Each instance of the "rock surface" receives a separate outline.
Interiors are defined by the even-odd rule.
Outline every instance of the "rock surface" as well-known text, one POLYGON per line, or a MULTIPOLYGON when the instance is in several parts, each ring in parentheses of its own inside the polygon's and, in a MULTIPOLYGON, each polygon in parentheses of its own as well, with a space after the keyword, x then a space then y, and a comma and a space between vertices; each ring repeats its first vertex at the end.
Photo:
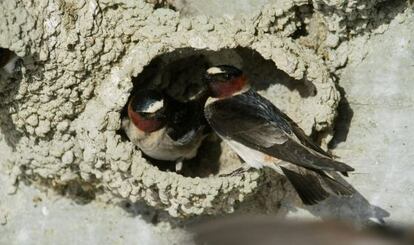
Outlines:
MULTIPOLYGON (((99 7, 93 1, 53 6, 54 1, 33 6, 20 1, 15 4, 2 3, 0 25, 0 47, 12 50, 22 58, 15 75, 1 73, 0 92, 5 99, 0 102, 1 117, 0 152, 9 159, 2 158, 0 180, 0 233, 7 234, 6 239, 29 243, 40 236, 55 242, 58 234, 86 238, 97 232, 104 234, 121 227, 122 237, 97 240, 90 238, 91 243, 115 241, 126 242, 141 238, 149 244, 163 244, 165 240, 179 243, 186 235, 162 221, 156 228, 141 220, 167 220, 175 224, 165 212, 159 212, 141 204, 120 210, 110 203, 142 200, 175 216, 192 216, 196 214, 231 212, 236 205, 236 212, 265 213, 297 218, 312 217, 337 217, 361 224, 374 220, 402 223, 411 222, 414 204, 408 193, 413 191, 412 138, 413 88, 411 80, 414 75, 413 14, 404 2, 360 1, 314 1, 312 18, 297 6, 306 6, 308 1, 290 1, 282 15, 279 7, 266 7, 251 16, 229 20, 219 16, 207 17, 189 13, 182 16, 169 9, 158 8, 136 1, 111 3, 99 2, 99 7), (212 175, 206 178, 192 178, 161 171, 141 157, 139 152, 117 133, 121 111, 132 88, 131 78, 138 76, 154 57, 171 53, 177 60, 179 48, 216 51, 226 48, 231 50, 207 55, 212 63, 215 55, 222 56, 250 71, 252 77, 264 83, 257 85, 262 93, 291 115, 310 134, 313 128, 322 142, 335 147, 334 153, 358 170, 346 180, 356 188, 358 195, 347 200, 332 198, 312 208, 301 208, 297 197, 285 180, 269 172, 249 172, 242 177, 219 178, 212 175), (72 189, 90 202, 90 195, 97 200, 87 205, 74 204, 68 199, 57 196, 50 189, 69 194, 72 189), (317 96, 303 97, 304 75, 316 88, 317 96), (72 228, 96 226, 95 217, 103 217, 96 231, 72 228), (46 190, 50 197, 22 184, 31 183, 46 190), (247 52, 259 57, 251 63, 242 61, 247 52), (134 237, 128 231, 137 227, 144 231, 134 237), (279 82, 266 84, 266 78, 279 77, 279 82), (333 73, 340 85, 338 91, 329 73, 333 73), (253 67, 255 62, 263 62, 263 70, 253 67), (36 233, 30 232, 40 225, 47 227, 36 233), (299 35, 302 24, 308 35, 299 35), (126 210, 130 212, 139 216, 125 217, 126 210), (339 118, 334 121, 338 104, 339 118), (62 223, 61 217, 73 217, 62 223), (15 14, 26 18, 14 20, 15 14), (239 45, 248 49, 234 50, 239 45), (34 196, 41 196, 41 205, 37 200, 34 196), (260 58, 271 59, 270 64, 260 58), (200 188, 187 188, 196 185, 200 188)), ((221 163, 227 167, 239 164, 237 158, 222 145, 221 163)), ((244 10, 251 14, 250 6, 244 10)))

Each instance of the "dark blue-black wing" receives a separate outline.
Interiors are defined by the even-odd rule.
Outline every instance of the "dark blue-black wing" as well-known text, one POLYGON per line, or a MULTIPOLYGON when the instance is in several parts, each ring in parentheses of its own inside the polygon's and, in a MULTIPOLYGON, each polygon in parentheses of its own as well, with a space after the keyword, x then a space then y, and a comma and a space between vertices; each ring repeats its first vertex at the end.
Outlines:
POLYGON ((258 94, 254 90, 250 90, 242 94, 226 99, 218 100, 206 106, 205 111, 205 115, 207 120, 213 129, 224 138, 236 141, 251 148, 262 152, 282 160, 310 169, 327 170, 343 172, 351 171, 354 169, 343 163, 331 159, 323 150, 309 143, 311 140, 307 138, 298 126, 289 118, 277 108, 269 101, 258 94))

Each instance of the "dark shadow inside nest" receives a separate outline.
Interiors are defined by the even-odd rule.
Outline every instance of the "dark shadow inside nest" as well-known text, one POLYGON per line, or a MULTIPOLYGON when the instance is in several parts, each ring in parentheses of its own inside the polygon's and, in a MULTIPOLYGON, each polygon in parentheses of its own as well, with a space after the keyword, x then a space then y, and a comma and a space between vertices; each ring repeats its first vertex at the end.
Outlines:
POLYGON ((20 87, 20 82, 22 78, 21 70, 20 70, 23 63, 23 60, 17 56, 14 52, 8 49, 0 47, 0 97, 2 98, 0 101, 0 130, 3 134, 6 142, 10 147, 14 148, 19 141, 22 136, 21 132, 16 129, 16 125, 14 124, 11 116, 11 112, 18 110, 18 106, 15 99, 20 87))
MULTIPOLYGON (((278 84, 287 88, 291 91, 296 91, 304 98, 315 96, 317 92, 315 87, 311 82, 296 80, 277 68, 273 61, 264 59, 261 54, 250 48, 239 47, 232 49, 224 49, 217 51, 200 50, 189 48, 183 48, 155 57, 143 70, 137 77, 133 77, 132 80, 134 87, 131 93, 131 97, 137 90, 144 89, 155 89, 160 90, 176 100, 182 102, 186 102, 190 98, 199 94, 205 87, 202 80, 202 75, 208 67, 216 65, 227 64, 233 65, 243 70, 251 82, 251 85, 257 90, 265 90, 274 84, 278 84)), ((196 158, 183 161, 183 168, 178 173, 188 177, 205 177, 220 174, 225 167, 220 160, 220 156, 222 153, 219 137, 207 137, 203 142, 199 149, 196 158)), ((163 171, 175 171, 175 163, 170 161, 162 161, 150 158, 143 154, 148 161, 163 171)), ((122 118, 127 117, 127 104, 122 111, 122 118)), ((120 131, 124 140, 128 140, 125 133, 120 131)))

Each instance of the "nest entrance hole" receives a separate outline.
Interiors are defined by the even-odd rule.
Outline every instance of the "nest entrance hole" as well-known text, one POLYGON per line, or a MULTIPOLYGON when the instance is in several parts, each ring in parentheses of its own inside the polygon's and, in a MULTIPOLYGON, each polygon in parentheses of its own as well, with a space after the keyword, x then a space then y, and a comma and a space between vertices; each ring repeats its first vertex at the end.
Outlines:
POLYGON ((1 48, 0 46, 0 69, 4 69, 11 60, 12 60, 13 56, 17 56, 10 50, 5 48, 1 48))
MULTIPOLYGON (((135 91, 148 88, 161 90, 176 100, 183 102, 188 101, 190 97, 197 95, 204 87, 202 80, 202 76, 206 69, 211 66, 225 64, 233 65, 243 70, 256 90, 265 90, 274 84, 278 84, 289 89, 290 91, 295 90, 299 93, 301 97, 307 97, 315 95, 316 91, 312 84, 304 81, 299 81, 292 78, 284 72, 278 69, 273 61, 264 59, 262 55, 256 51, 249 48, 240 47, 232 49, 223 49, 218 51, 200 50, 189 48, 178 49, 174 51, 157 56, 149 63, 137 77, 133 77, 132 80, 134 87, 131 93, 132 96, 135 91)), ((177 173, 190 177, 207 177, 230 172, 240 166, 241 160, 227 147, 221 141, 211 130, 210 135, 204 140, 195 158, 183 161, 183 169, 177 173)), ((175 171, 175 163, 168 161, 162 161, 151 158, 143 154, 146 159, 152 164, 156 166, 162 171, 175 171)), ((127 117, 127 104, 122 113, 122 117, 127 117)), ((123 133, 125 140, 127 136, 123 133)))
POLYGON ((17 94, 20 84, 21 76, 21 72, 22 60, 14 52, 9 49, 0 47, 0 97, 2 98, 0 101, 0 131, 4 136, 5 141, 9 146, 14 148, 17 143, 21 137, 21 133, 16 129, 16 125, 14 124, 11 115, 11 111, 16 111, 15 95, 17 94))

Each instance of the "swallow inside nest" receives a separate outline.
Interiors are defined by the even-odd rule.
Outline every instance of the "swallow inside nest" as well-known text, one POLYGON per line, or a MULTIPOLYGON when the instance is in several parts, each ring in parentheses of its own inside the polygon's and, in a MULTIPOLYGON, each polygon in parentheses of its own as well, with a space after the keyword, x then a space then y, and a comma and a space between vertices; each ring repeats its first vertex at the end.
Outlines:
POLYGON ((257 52, 248 48, 224 49, 217 52, 191 49, 186 48, 174 51, 154 58, 137 77, 132 78, 134 88, 122 114, 122 129, 120 133, 138 147, 149 162, 164 171, 174 171, 185 176, 196 177, 207 177, 222 174, 242 162, 241 158, 234 154, 227 154, 228 148, 212 130, 204 116, 204 106, 208 96, 208 86, 203 80, 203 75, 207 69, 218 62, 237 65, 259 82, 253 85, 258 90, 266 89, 277 81, 292 90, 298 90, 301 95, 310 96, 314 95, 314 87, 305 85, 301 82, 295 81, 282 71, 278 70, 273 62, 265 59, 257 52))
POLYGON ((3 72, 4 71, 9 74, 12 74, 16 71, 17 65, 19 58, 15 53, 8 49, 2 48, 0 48, 0 68, 3 72))

